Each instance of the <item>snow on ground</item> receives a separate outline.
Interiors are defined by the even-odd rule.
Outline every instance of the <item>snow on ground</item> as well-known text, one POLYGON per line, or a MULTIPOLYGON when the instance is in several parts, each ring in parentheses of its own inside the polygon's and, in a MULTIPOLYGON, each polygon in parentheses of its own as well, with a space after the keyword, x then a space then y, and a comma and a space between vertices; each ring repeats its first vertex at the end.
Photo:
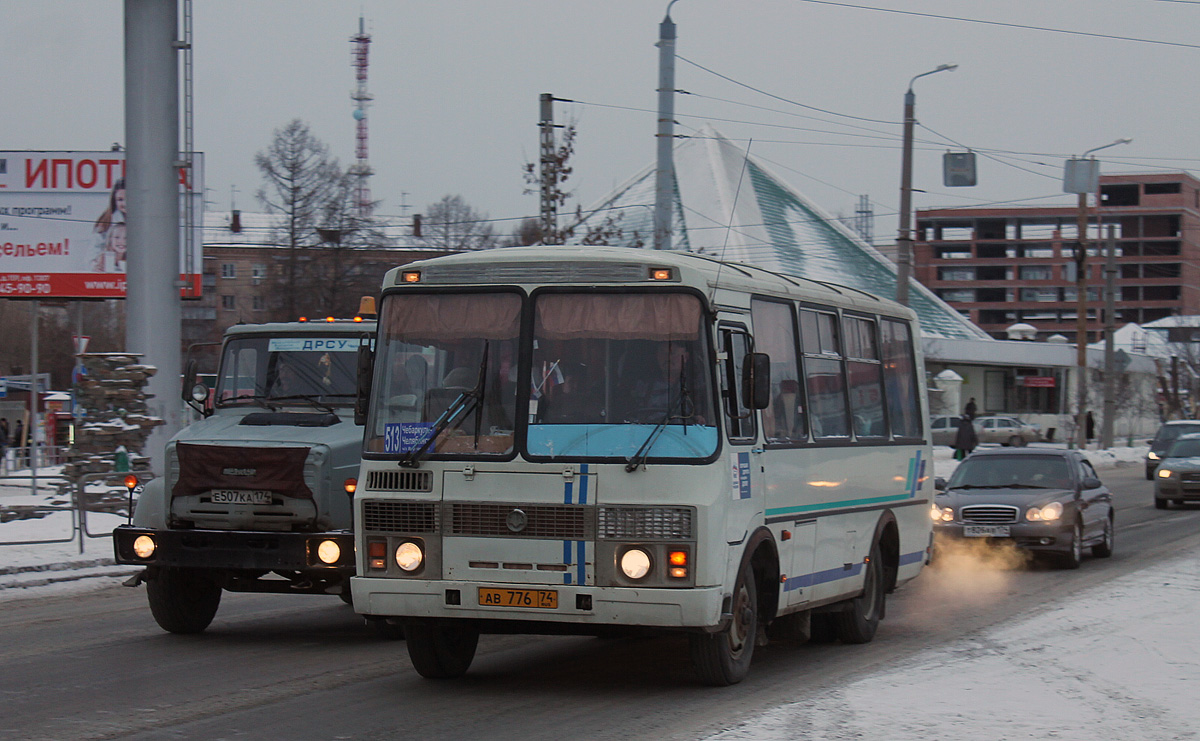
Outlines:
MULTIPOLYGON (((709 738, 713 739, 873 739, 893 741, 970 738, 992 740, 1037 739, 1151 741, 1200 738, 1200 631, 1194 627, 1200 589, 1200 552, 1192 552, 1084 591, 1028 619, 1010 623, 919 653, 901 665, 832 689, 800 703, 780 706, 709 738)), ((0 523, 0 542, 22 541, 22 545, 0 545, 0 600, 103 588, 120 582, 137 569, 113 565, 110 537, 84 538, 83 554, 68 511, 54 511, 39 519, 14 519, 0 523), (35 540, 66 540, 71 542, 31 544, 35 540)), ((0 481, 0 514, 28 505, 49 506, 62 498, 49 494, 29 495, 28 482, 0 481)), ((1097 469, 1143 465, 1146 446, 1088 452, 1097 469)), ((89 533, 104 534, 125 519, 112 514, 90 513, 87 519, 89 533)), ((957 464, 948 448, 934 448, 934 476, 949 477, 957 464)), ((977 571, 963 577, 978 583, 988 575, 977 571)), ((996 579, 1006 564, 994 564, 996 579)))

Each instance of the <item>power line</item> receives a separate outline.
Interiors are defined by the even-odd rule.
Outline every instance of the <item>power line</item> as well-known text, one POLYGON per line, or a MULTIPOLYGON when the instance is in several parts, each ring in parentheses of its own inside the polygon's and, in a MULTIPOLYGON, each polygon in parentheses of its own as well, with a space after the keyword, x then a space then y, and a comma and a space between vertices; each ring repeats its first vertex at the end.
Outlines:
POLYGON ((944 15, 929 13, 859 5, 831 0, 795 0, 800 2, 911 16, 947 20, 984 25, 1013 28, 1096 38, 1196 49, 1200 49, 1200 45, 1160 40, 1072 30, 1013 23, 944 15))

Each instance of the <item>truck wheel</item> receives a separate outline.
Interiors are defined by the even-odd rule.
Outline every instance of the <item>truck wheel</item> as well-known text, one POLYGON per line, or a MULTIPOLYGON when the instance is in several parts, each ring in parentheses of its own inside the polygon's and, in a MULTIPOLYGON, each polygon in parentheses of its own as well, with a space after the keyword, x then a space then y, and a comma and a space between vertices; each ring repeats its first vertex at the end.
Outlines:
POLYGON ((194 570, 163 567, 158 569, 146 583, 149 606, 157 624, 166 631, 178 634, 191 634, 203 632, 215 617, 221 598, 222 588, 205 575, 194 570))
POLYGON ((702 681, 713 686, 728 686, 742 681, 748 673, 756 642, 758 627, 758 609, 756 585, 752 569, 747 563, 742 569, 734 588, 731 620, 723 631, 713 634, 701 633, 689 635, 690 649, 692 661, 702 681))
POLYGON ((479 632, 466 622, 450 619, 408 619, 403 622, 403 629, 407 642, 408 652, 414 668, 421 676, 432 679, 457 678, 465 674, 473 660, 477 647, 479 632))
POLYGON ((864 586, 862 594, 850 601, 850 610, 833 614, 835 627, 838 637, 844 644, 860 644, 870 642, 874 636, 883 613, 886 599, 883 564, 879 546, 876 542, 871 548, 865 568, 864 586))

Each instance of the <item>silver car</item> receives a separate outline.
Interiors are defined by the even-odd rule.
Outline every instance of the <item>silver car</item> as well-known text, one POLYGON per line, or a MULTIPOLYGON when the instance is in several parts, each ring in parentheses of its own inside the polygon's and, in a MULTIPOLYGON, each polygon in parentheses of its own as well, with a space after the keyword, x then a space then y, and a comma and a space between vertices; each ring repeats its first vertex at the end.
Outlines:
POLYGON ((1041 442, 1043 437, 1040 425, 1024 422, 1018 418, 1005 415, 983 415, 975 418, 974 422, 980 443, 995 443, 1003 446, 1022 447, 1031 442, 1041 442))

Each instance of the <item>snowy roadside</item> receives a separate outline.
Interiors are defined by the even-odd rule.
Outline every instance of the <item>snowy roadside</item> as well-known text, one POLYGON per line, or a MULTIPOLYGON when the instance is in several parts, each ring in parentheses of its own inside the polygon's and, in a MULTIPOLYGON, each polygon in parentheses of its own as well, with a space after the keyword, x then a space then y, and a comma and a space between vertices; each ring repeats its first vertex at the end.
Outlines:
POLYGON ((1195 630, 1195 607, 1200 594, 1200 553, 1193 551, 1080 593, 1033 618, 1008 624, 920 653, 903 664, 795 704, 783 705, 709 738, 714 740, 751 739, 766 741, 800 738, 914 741, 938 738, 1089 740, 1108 737, 1134 741, 1200 738, 1200 632, 1195 630))

